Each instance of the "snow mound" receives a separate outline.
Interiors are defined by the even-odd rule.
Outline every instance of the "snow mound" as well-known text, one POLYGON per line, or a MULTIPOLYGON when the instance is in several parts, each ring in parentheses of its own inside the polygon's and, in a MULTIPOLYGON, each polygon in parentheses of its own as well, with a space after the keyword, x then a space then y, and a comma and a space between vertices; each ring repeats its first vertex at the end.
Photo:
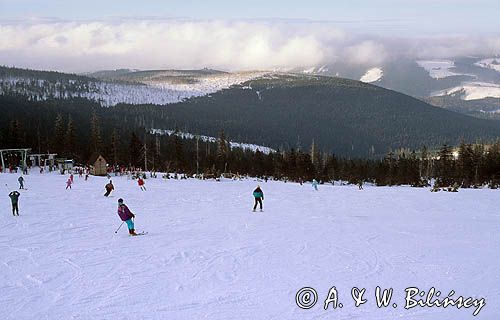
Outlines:
POLYGON ((367 83, 375 82, 380 80, 383 76, 383 70, 380 68, 376 67, 368 70, 367 71, 360 79, 360 81, 367 83))
POLYGON ((462 100, 475 100, 487 98, 500 98, 500 85, 491 83, 479 82, 466 82, 459 86, 435 92, 431 94, 432 96, 459 95, 462 100))

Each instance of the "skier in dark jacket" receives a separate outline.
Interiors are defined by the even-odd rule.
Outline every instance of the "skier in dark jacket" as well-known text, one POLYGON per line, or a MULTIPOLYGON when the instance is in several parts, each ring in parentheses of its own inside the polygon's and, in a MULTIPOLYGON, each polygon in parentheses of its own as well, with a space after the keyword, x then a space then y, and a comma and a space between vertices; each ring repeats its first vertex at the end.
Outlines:
POLYGON ((258 204, 260 205, 260 209, 261 213, 263 210, 263 206, 262 202, 264 199, 263 191, 261 189, 259 185, 258 185, 256 189, 253 191, 253 195, 255 200, 255 203, 253 208, 253 212, 255 212, 258 204))
POLYGON ((105 190, 106 188, 106 193, 104 194, 105 198, 106 196, 107 198, 114 189, 114 184, 113 186, 111 179, 107 185, 106 183, 105 190))
POLYGON ((135 216, 123 202, 123 199, 120 198, 118 201, 118 214, 122 221, 124 221, 127 225, 129 230, 129 234, 132 236, 136 236, 137 235, 135 232, 133 219, 135 216))
POLYGON ((21 194, 17 191, 12 191, 9 195, 10 199, 11 197, 12 208, 12 212, 14 216, 16 216, 16 212, 18 217, 19 216, 18 199, 20 195, 21 194))
POLYGON ((24 189, 24 179, 21 175, 18 179, 19 185, 19 189, 24 189))

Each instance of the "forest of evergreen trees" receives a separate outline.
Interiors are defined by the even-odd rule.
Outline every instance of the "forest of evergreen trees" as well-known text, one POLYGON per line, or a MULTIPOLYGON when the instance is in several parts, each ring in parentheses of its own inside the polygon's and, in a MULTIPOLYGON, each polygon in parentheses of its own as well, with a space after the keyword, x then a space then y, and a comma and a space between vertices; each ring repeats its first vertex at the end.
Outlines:
POLYGON ((4 99, 0 111, 3 115, 0 121, 0 148, 31 148, 34 153, 56 152, 60 158, 74 159, 76 163, 85 165, 93 152, 100 152, 110 164, 147 168, 151 170, 193 174, 198 173, 214 176, 229 173, 261 177, 265 176, 292 181, 317 179, 326 183, 341 180, 348 183, 371 182, 377 185, 401 185, 424 186, 433 181, 440 186, 478 187, 486 185, 496 189, 500 181, 500 142, 488 145, 463 143, 456 148, 444 144, 439 150, 428 150, 424 146, 419 150, 394 150, 382 158, 358 159, 343 157, 322 151, 311 141, 310 147, 277 151, 269 154, 231 147, 222 127, 216 143, 194 138, 186 139, 178 135, 151 135, 142 118, 134 116, 135 108, 128 113, 122 110, 120 117, 97 105, 89 107, 88 102, 76 100, 64 106, 52 105, 48 102, 40 104, 36 103, 27 107, 15 99, 4 99))

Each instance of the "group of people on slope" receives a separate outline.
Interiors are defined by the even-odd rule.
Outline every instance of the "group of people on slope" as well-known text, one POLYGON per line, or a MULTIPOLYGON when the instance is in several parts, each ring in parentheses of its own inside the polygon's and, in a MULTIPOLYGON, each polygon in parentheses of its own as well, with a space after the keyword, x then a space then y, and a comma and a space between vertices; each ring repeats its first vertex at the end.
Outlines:
MULTIPOLYGON (((118 214, 121 220, 127 224, 130 236, 136 236, 135 228, 133 219, 135 216, 125 204, 124 205, 124 201, 121 197, 118 201, 118 214)), ((263 207, 264 194, 259 184, 253 192, 254 202, 253 212, 255 212, 258 205, 262 213, 263 207)), ((8 195, 11 199, 12 207, 12 212, 14 216, 19 216, 18 200, 20 195, 19 191, 13 191, 8 195)), ((104 195, 106 197, 108 197, 114 189, 114 186, 111 180, 104 186, 106 191, 104 195)), ((138 178, 138 184, 141 190, 146 191, 143 178, 138 178)), ((67 185, 66 189, 71 189, 71 185, 73 184, 73 175, 71 174, 67 181, 67 185)), ((24 189, 24 178, 22 176, 18 179, 19 185, 20 183, 19 189, 24 189)), ((317 188, 318 182, 314 179, 312 184, 314 189, 318 190, 317 188)))

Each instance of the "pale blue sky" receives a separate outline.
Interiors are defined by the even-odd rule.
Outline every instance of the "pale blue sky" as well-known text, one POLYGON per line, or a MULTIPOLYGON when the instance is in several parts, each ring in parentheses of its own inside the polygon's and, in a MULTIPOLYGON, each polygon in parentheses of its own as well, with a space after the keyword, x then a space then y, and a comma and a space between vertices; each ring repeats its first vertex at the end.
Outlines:
POLYGON ((290 0, 253 0, 249 1, 221 0, 169 0, 165 1, 153 0, 88 0, 84 1, 60 0, 0 0, 0 18, 4 23, 8 20, 23 20, 29 18, 55 18, 67 20, 82 20, 105 19, 116 17, 138 18, 149 17, 236 20, 245 19, 301 19, 329 21, 348 29, 352 28, 368 33, 385 33, 392 32, 405 35, 427 35, 435 33, 494 33, 500 31, 500 0, 366 0, 333 1, 323 0, 296 1, 290 0))

